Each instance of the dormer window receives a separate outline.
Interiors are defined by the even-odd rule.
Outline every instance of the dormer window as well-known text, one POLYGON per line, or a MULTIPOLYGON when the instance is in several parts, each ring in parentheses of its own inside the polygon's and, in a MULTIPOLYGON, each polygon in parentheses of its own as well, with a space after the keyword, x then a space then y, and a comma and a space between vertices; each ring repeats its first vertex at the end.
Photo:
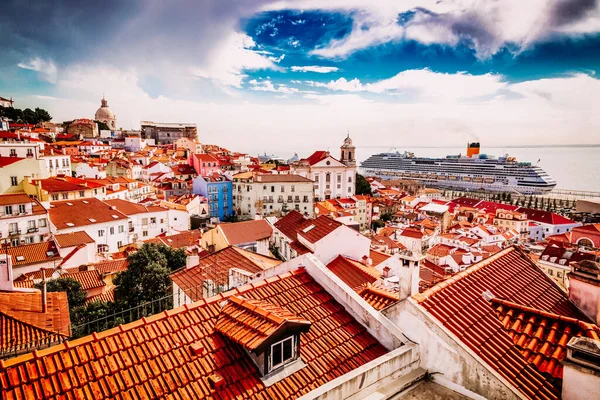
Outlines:
POLYGON ((300 357, 300 334, 307 332, 311 326, 311 322, 298 317, 286 309, 268 302, 231 296, 223 306, 215 326, 216 330, 231 341, 243 347, 249 357, 257 367, 264 383, 268 386, 304 367, 304 363, 300 357))

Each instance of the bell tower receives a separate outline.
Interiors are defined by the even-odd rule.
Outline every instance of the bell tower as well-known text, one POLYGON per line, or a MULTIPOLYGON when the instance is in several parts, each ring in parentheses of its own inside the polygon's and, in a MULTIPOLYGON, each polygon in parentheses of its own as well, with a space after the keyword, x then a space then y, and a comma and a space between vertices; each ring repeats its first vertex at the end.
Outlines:
POLYGON ((343 144, 340 149, 341 149, 341 162, 348 166, 352 166, 352 167, 356 166, 355 155, 355 147, 350 137, 348 132, 347 136, 344 140, 343 144))

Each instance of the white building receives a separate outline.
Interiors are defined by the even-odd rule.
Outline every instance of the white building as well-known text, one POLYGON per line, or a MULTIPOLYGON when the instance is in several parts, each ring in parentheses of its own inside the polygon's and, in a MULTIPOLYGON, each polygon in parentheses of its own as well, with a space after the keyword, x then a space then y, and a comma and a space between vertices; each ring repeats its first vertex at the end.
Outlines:
POLYGON ((312 215, 314 206, 313 197, 313 182, 309 179, 299 175, 287 174, 261 174, 249 172, 234 175, 232 184, 233 202, 233 208, 238 216, 242 218, 252 218, 256 215, 271 215, 284 213, 291 210, 295 210, 307 215, 312 215))
POLYGON ((16 193, 14 194, 6 194, 0 195, 0 240, 3 242, 12 246, 42 242, 48 239, 50 233, 50 229, 48 221, 48 212, 37 199, 31 198, 26 193, 16 193))
POLYGON ((127 230, 129 237, 128 243, 133 243, 153 238, 165 233, 171 234, 176 232, 169 232, 169 209, 158 206, 146 206, 119 199, 106 200, 105 203, 128 217, 128 226, 127 230))
POLYGON ((130 243, 128 228, 128 217, 109 204, 95 198, 81 199, 55 202, 50 205, 49 215, 52 231, 59 234, 70 233, 83 230, 95 241, 98 253, 117 252, 120 246, 130 243))
POLYGON ((331 198, 352 197, 355 193, 355 180, 356 172, 355 149, 349 136, 348 136, 341 147, 341 159, 337 160, 327 151, 317 151, 307 158, 303 159, 292 165, 292 172, 314 181, 314 196, 317 201, 327 200, 331 198))

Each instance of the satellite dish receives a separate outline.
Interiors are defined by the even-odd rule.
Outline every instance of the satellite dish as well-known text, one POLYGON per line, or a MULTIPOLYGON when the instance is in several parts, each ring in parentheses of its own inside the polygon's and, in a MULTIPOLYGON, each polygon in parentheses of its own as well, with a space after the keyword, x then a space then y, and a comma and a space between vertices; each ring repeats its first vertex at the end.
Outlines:
POLYGON ((319 214, 319 208, 317 207, 315 207, 314 213, 317 214, 319 214))

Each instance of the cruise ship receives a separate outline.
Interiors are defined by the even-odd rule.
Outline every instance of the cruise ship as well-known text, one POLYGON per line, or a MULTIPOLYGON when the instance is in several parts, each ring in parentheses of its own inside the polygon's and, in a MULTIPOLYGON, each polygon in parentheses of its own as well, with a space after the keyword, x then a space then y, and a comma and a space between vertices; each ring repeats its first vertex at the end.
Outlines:
POLYGON ((361 168, 366 176, 374 176, 384 179, 401 179, 416 180, 428 186, 433 187, 467 190, 485 190, 539 195, 549 193, 556 185, 556 181, 538 166, 527 162, 519 162, 513 157, 495 157, 480 153, 480 143, 468 143, 466 155, 449 155, 444 158, 425 158, 415 157, 413 153, 406 152, 384 153, 373 155, 361 163, 361 168))

